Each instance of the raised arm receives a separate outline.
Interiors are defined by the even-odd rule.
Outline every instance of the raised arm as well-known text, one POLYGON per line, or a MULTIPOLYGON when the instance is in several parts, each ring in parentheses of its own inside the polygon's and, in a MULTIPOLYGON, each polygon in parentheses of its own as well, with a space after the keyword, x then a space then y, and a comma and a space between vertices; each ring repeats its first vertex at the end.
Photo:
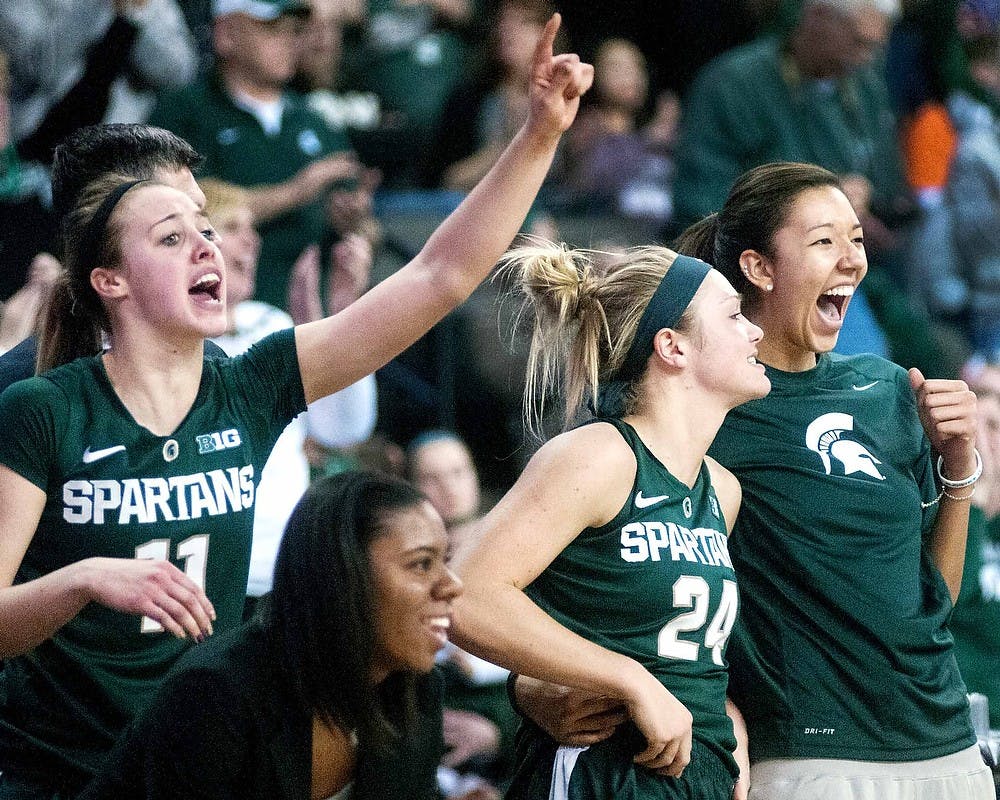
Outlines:
POLYGON ((376 370, 410 345, 468 296, 485 277, 517 233, 551 164, 560 137, 575 117, 581 95, 590 87, 593 69, 573 54, 552 55, 552 46, 559 24, 559 15, 552 16, 534 53, 529 118, 488 174, 436 230, 415 259, 336 315, 295 329, 299 362, 307 401, 329 394, 376 370))
MULTIPOLYGON (((935 379, 928 380, 914 367, 909 372, 911 387, 915 393, 920 420, 935 452, 941 456, 941 476, 952 481, 959 481, 973 474, 978 466, 974 443, 976 430, 976 397, 964 381, 935 379)), ((952 602, 956 601, 960 591, 964 566, 970 504, 975 485, 959 488, 945 488, 939 499, 939 509, 930 540, 930 552, 949 589, 952 602)))
POLYGON ((124 612, 151 616, 177 637, 211 634, 214 611, 204 592, 176 567, 166 561, 100 558, 85 559, 24 583, 14 585, 15 576, 34 534, 45 504, 45 495, 38 487, 7 467, 0 465, 0 659, 26 653, 51 636, 80 612, 87 603, 95 601, 124 612))
POLYGON ((625 503, 637 469, 634 456, 611 425, 591 425, 558 436, 540 449, 513 488, 482 521, 479 542, 468 552, 459 553, 457 569, 465 584, 465 592, 458 602, 454 638, 458 646, 519 673, 621 699, 647 741, 647 749, 636 756, 637 763, 678 775, 690 758, 691 714, 646 669, 632 659, 604 648, 572 632, 547 615, 523 591, 584 528, 608 523, 625 503))

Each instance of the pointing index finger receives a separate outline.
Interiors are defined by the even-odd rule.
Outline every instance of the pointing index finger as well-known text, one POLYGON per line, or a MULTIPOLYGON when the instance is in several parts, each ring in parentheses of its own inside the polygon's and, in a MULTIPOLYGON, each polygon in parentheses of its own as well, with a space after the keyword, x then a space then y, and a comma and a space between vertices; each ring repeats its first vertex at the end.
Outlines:
POLYGON ((561 15, 557 12, 552 15, 546 24, 542 34, 536 46, 533 59, 533 62, 536 69, 547 65, 553 56, 553 49, 555 38, 561 23, 561 15))

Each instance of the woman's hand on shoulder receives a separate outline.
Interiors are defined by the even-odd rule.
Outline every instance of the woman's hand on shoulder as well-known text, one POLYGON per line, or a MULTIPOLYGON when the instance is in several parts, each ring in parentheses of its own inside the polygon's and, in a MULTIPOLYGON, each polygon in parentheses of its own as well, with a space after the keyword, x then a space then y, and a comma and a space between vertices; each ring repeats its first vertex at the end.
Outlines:
POLYGON ((545 138, 557 138, 570 127, 578 111, 581 96, 590 88, 593 80, 593 66, 581 61, 578 55, 571 53, 553 55, 553 46, 561 21, 560 14, 555 14, 548 21, 534 52, 530 93, 530 103, 527 127, 530 133, 545 138))
POLYGON ((90 600, 119 611, 149 617, 177 638, 190 637, 199 641, 213 632, 212 622, 215 618, 215 611, 205 592, 182 571, 168 561, 157 559, 127 559, 94 557, 78 562, 77 567, 81 571, 83 584, 90 600))

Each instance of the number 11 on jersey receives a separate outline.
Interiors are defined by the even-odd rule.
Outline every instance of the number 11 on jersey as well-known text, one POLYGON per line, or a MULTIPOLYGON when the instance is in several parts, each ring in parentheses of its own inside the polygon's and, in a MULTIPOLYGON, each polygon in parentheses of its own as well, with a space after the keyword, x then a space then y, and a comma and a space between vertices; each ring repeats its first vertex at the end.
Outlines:
MULTIPOLYGON (((183 562, 182 568, 185 574, 203 590, 205 586, 209 534, 191 536, 178 543, 176 549, 176 560, 183 562)), ((170 539, 154 539, 135 547, 135 558, 140 559, 168 560, 170 556, 170 539)), ((141 633, 155 633, 163 631, 163 625, 147 616, 142 616, 141 633)))

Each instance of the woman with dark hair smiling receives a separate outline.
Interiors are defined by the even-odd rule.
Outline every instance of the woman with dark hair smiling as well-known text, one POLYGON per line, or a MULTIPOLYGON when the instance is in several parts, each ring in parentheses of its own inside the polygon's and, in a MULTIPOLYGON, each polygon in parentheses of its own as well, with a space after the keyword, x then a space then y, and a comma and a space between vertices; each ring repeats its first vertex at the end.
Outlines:
POLYGON ((447 640, 452 603, 462 586, 446 565, 447 539, 441 518, 419 492, 403 481, 371 473, 348 472, 316 481, 290 517, 275 567, 274 588, 250 623, 187 653, 112 752, 105 770, 80 798, 211 798, 215 800, 297 798, 434 798, 436 765, 442 752, 440 685, 432 670, 436 652, 447 640))

